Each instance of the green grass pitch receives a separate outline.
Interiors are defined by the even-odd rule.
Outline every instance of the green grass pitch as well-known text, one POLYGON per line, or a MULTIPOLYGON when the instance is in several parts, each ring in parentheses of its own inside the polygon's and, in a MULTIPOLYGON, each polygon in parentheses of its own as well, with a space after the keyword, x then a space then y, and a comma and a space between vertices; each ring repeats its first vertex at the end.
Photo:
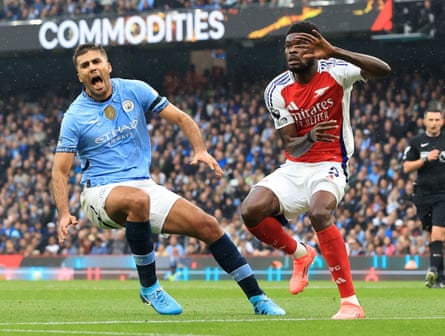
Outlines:
POLYGON ((445 289, 424 289, 422 281, 355 282, 356 290, 367 315, 367 319, 350 321, 334 321, 329 319, 340 307, 337 291, 333 283, 328 281, 312 281, 302 294, 293 297, 287 290, 288 281, 276 282, 260 281, 261 288, 287 311, 287 315, 278 317, 254 315, 252 307, 235 283, 227 280, 212 282, 201 281, 175 282, 162 281, 163 287, 183 305, 184 312, 177 316, 160 316, 150 307, 141 303, 138 296, 138 282, 134 280, 120 281, 110 280, 92 281, 75 280, 71 281, 0 281, 0 335, 56 335, 60 336, 83 335, 153 336, 158 335, 224 335, 285 336, 331 335, 353 336, 380 335, 442 335, 445 331, 445 289))

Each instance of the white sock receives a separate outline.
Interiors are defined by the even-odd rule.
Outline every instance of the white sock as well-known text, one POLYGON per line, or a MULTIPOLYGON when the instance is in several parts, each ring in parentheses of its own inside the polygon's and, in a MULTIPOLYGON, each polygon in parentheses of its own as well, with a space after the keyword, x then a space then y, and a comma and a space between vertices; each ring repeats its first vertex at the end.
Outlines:
POLYGON ((354 296, 344 297, 346 298, 341 298, 341 303, 346 303, 346 302, 354 304, 358 306, 360 306, 360 304, 356 295, 352 295, 354 296))
POLYGON ((297 242, 297 247, 294 253, 293 252, 293 256, 297 259, 306 255, 307 253, 307 251, 305 245, 301 243, 297 242))

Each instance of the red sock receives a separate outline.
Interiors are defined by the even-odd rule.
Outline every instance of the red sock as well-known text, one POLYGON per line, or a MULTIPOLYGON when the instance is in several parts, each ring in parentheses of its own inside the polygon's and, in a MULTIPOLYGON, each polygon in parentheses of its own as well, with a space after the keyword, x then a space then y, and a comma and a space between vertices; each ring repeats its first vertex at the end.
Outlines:
POLYGON ((256 226, 252 228, 247 227, 251 233, 261 241, 265 243, 274 247, 274 248, 283 250, 286 253, 290 255, 294 253, 297 247, 297 243, 283 228, 281 223, 276 219, 272 217, 266 217, 256 226))
POLYGON ((341 298, 348 297, 355 294, 350 267, 350 264, 344 241, 339 231, 334 224, 317 233, 321 253, 328 265, 332 277, 338 288, 341 298))

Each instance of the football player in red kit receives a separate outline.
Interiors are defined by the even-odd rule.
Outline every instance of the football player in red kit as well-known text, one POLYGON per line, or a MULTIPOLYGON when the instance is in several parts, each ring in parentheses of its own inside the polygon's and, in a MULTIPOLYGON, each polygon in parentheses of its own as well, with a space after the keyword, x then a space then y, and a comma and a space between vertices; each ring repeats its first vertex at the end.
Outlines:
POLYGON ((359 302, 354 289, 348 256, 343 238, 333 221, 333 212, 343 197, 348 180, 348 161, 353 153, 354 143, 349 110, 350 94, 354 83, 388 75, 391 71, 390 65, 375 57, 347 50, 331 45, 322 35, 317 27, 309 22, 301 22, 292 25, 286 34, 284 51, 288 66, 288 70, 275 77, 268 85, 264 93, 265 103, 283 142, 286 160, 281 166, 254 186, 242 204, 241 208, 243 220, 249 231, 261 241, 293 256, 293 272, 289 287, 292 294, 299 294, 308 284, 308 270, 316 254, 316 250, 307 244, 298 242, 283 229, 286 220, 307 212, 318 239, 319 249, 327 264, 338 289, 341 299, 340 310, 331 318, 336 319, 352 319, 365 317, 365 313, 359 302))

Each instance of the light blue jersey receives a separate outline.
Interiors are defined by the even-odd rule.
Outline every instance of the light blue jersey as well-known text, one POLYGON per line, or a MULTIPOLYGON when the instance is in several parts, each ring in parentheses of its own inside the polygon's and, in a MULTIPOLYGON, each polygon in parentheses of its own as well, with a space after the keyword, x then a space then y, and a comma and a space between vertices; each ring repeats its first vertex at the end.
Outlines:
POLYGON ((98 102, 88 96, 84 90, 73 102, 64 115, 59 136, 56 152, 77 152, 80 158, 83 174, 81 183, 90 187, 131 180, 150 178, 151 150, 150 138, 146 123, 145 112, 159 114, 170 102, 164 97, 159 96, 158 92, 149 85, 141 81, 112 78, 113 94, 106 102, 98 102))

